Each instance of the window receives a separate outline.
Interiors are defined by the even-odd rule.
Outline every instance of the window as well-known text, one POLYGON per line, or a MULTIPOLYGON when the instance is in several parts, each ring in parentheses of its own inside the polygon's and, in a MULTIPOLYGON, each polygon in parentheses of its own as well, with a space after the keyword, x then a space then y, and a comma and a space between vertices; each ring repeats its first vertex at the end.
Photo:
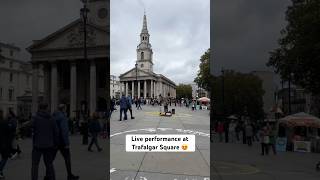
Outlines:
POLYGON ((2 98, 3 94, 3 88, 0 88, 0 100, 2 98))
POLYGON ((13 50, 10 50, 10 56, 13 56, 13 50))
POLYGON ((144 66, 144 64, 141 64, 141 68, 145 67, 144 66))
POLYGON ((144 52, 141 52, 141 58, 143 61, 144 57, 144 52))
POLYGON ((13 63, 14 62, 10 61, 9 66, 11 69, 13 67, 13 63))
POLYGON ((9 95, 9 101, 12 101, 14 96, 14 89, 13 88, 9 89, 9 93, 8 91, 9 95))
POLYGON ((9 81, 12 82, 13 80, 13 73, 10 73, 10 77, 9 81))

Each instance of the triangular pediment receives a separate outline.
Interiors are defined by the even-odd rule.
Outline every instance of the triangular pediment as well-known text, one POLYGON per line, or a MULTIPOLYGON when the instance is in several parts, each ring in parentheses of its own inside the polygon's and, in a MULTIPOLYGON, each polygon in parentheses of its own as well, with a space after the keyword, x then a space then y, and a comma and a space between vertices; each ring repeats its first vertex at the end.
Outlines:
POLYGON ((136 77, 136 72, 138 73, 137 76, 139 77, 150 76, 154 76, 154 73, 152 73, 139 69, 136 71, 136 68, 132 68, 132 69, 123 74, 120 75, 120 78, 129 78, 136 77))
MULTIPOLYGON (((83 25, 82 21, 79 19, 53 33, 49 35, 41 40, 34 41, 33 45, 28 48, 29 51, 37 51, 50 50, 63 49, 82 48, 84 43, 84 36, 83 25)), ((87 24, 87 47, 95 47, 108 46, 107 42, 109 41, 107 30, 91 24, 87 24)))

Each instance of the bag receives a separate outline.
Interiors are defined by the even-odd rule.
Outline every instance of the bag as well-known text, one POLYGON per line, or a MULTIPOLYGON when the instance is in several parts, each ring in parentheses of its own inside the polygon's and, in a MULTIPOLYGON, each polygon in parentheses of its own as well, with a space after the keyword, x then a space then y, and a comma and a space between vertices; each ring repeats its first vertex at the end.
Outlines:
POLYGON ((263 137, 263 141, 265 144, 269 144, 270 143, 270 139, 269 136, 265 136, 263 137))

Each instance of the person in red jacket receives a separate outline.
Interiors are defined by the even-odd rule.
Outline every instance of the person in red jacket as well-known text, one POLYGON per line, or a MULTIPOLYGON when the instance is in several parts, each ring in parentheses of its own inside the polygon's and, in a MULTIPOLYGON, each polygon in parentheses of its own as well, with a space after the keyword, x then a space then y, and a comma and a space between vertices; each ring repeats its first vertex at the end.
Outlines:
POLYGON ((222 142, 223 138, 224 127, 223 123, 219 121, 217 127, 217 132, 219 135, 219 142, 222 142))

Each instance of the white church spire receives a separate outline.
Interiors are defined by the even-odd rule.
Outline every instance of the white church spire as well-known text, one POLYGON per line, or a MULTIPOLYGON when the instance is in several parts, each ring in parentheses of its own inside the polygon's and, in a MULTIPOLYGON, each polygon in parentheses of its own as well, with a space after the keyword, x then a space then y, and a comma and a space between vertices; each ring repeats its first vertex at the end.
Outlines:
POLYGON ((146 14, 144 11, 143 21, 143 25, 142 30, 140 34, 140 43, 137 48, 137 62, 139 66, 139 68, 147 71, 152 72, 153 70, 153 64, 152 59, 153 53, 149 39, 150 37, 147 26, 147 19, 146 14))

